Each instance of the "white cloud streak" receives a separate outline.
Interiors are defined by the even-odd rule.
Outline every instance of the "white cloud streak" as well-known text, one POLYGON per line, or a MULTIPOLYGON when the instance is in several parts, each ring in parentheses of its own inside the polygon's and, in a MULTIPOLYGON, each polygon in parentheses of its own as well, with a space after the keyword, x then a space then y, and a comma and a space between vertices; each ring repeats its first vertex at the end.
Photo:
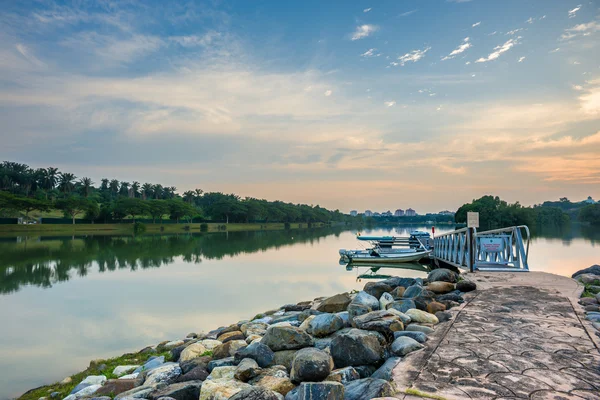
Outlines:
POLYGON ((573 18, 576 17, 577 12, 582 8, 582 5, 578 5, 577 7, 568 11, 568 14, 569 18, 573 18))
POLYGON ((419 9, 416 9, 409 11, 399 14, 400 17, 405 17, 417 12, 418 10, 419 9))
POLYGON ((454 58, 455 56, 464 52, 472 46, 471 42, 470 44, 470 39, 471 38, 467 37, 463 40, 463 43, 461 44, 455 49, 447 56, 443 57, 442 60, 443 61, 454 58))
POLYGON ((371 8, 367 8, 363 10, 363 13, 367 13, 371 11, 373 9, 371 8))
POLYGON ((374 52, 378 49, 374 48, 372 48, 361 54, 361 58, 362 57, 368 58, 376 56, 376 54, 374 52))
POLYGON ((359 40, 369 36, 373 33, 378 30, 378 27, 374 25, 365 24, 357 27, 351 38, 352 41, 359 40))
POLYGON ((396 105, 396 101, 388 101, 384 103, 387 108, 392 107, 396 105))
POLYGON ((588 23, 579 24, 565 30, 561 37, 562 40, 570 40, 582 36, 588 36, 599 31, 600 31, 600 24, 596 21, 592 21, 588 23))
POLYGON ((422 59, 425 55, 431 48, 432 47, 428 47, 421 50, 414 50, 399 57, 398 58, 400 66, 404 66, 406 63, 411 62, 417 62, 422 59))
POLYGON ((519 43, 518 40, 522 37, 517 37, 519 38, 509 40, 503 44, 495 47, 493 52, 486 57, 479 58, 475 63, 480 63, 492 61, 498 59, 500 55, 508 51, 513 47, 519 43))
POLYGON ((524 57, 520 57, 518 60, 519 63, 521 63, 527 58, 523 56, 524 57))
POLYGON ((476 27, 481 25, 481 21, 477 22, 473 24, 472 23, 472 27, 476 27))

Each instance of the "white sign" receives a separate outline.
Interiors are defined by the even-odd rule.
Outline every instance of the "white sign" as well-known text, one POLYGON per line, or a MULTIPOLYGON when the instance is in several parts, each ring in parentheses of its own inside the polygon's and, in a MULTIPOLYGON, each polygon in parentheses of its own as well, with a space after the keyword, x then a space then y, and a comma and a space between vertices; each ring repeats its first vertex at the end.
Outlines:
POLYGON ((467 212, 467 227, 472 228, 479 228, 479 213, 477 212, 467 212))
POLYGON ((480 251, 490 253, 498 253, 504 251, 504 242, 502 238, 486 238, 484 237, 480 239, 480 251))

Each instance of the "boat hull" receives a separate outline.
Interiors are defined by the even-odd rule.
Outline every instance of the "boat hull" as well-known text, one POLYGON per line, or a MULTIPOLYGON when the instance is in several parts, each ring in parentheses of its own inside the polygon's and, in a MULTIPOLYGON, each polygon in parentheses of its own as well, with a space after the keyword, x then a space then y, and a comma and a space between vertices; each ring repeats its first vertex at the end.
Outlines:
POLYGON ((383 253, 378 256, 374 256, 366 252, 347 253, 342 255, 342 257, 346 258, 352 263, 374 263, 378 264, 383 263, 402 263, 415 262, 429 255, 430 251, 424 251, 420 252, 387 253, 383 253))

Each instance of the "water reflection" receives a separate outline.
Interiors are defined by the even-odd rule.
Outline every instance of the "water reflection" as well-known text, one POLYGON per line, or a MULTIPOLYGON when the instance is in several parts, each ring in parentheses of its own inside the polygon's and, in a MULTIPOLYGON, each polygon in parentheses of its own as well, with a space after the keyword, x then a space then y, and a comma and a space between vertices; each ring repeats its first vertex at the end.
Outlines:
POLYGON ((31 285, 50 289, 55 283, 69 281, 73 272, 80 277, 85 277, 96 264, 99 273, 125 269, 132 270, 156 268, 173 263, 176 257, 182 257, 183 262, 198 264, 204 260, 220 260, 224 257, 259 252, 299 243, 312 244, 324 236, 333 235, 337 236, 342 232, 341 228, 320 228, 309 230, 285 231, 267 231, 172 235, 146 235, 138 237, 124 236, 93 236, 20 238, 0 239, 0 294, 9 294, 17 291, 24 285, 31 285))
POLYGON ((364 263, 356 264, 346 264, 346 271, 356 271, 357 276, 356 278, 359 283, 364 279, 386 279, 395 276, 402 276, 407 271, 417 271, 426 274, 430 271, 429 266, 414 262, 413 262, 411 263, 404 263, 392 264, 386 263, 385 265, 377 264, 372 264, 372 265, 364 263))

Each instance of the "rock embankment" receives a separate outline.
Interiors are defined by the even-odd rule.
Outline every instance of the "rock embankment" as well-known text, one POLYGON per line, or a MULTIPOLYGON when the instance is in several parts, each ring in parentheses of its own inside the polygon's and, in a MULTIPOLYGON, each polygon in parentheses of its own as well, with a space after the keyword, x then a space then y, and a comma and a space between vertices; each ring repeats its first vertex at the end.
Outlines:
POLYGON ((126 400, 132 399, 219 400, 268 399, 303 400, 336 399, 359 400, 393 395, 392 370, 408 354, 419 351, 440 322, 448 321, 453 315, 445 311, 462 303, 464 292, 476 289, 474 282, 459 280, 459 276, 450 270, 440 269, 431 272, 427 279, 397 278, 367 283, 361 292, 345 293, 282 307, 207 333, 193 333, 182 339, 163 343, 143 351, 170 351, 171 361, 165 362, 165 357, 152 357, 143 365, 119 365, 111 373, 119 378, 107 380, 103 375, 86 377, 64 400, 77 400, 88 398, 126 400))
POLYGON ((592 327, 595 329, 595 334, 600 338, 600 265, 593 265, 593 266, 579 271, 573 274, 572 277, 583 285, 585 289, 579 302, 583 307, 586 316, 585 319, 591 322, 592 327))

